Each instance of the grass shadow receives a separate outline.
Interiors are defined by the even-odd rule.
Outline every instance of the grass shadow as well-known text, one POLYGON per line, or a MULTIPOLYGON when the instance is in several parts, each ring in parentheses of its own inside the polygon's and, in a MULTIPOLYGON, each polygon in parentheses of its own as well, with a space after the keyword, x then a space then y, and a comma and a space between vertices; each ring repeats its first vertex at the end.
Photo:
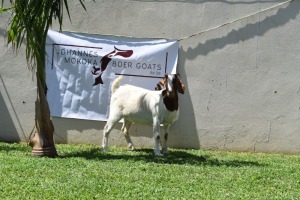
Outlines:
POLYGON ((30 149, 28 145, 24 143, 25 144, 21 145, 18 143, 4 141, 0 141, 0 151, 7 151, 5 152, 11 151, 9 152, 14 151, 26 152, 30 149))
POLYGON ((95 147, 88 150, 79 151, 75 151, 63 154, 59 158, 68 158, 77 157, 86 159, 91 160, 103 161, 118 160, 125 160, 129 162, 141 162, 162 164, 181 165, 197 165, 220 166, 237 167, 250 166, 254 166, 260 167, 266 165, 258 162, 249 161, 237 160, 222 160, 214 158, 208 155, 197 155, 187 152, 184 150, 171 150, 170 153, 162 157, 154 156, 153 149, 141 149, 134 151, 123 151, 113 152, 107 151, 109 152, 104 152, 100 149, 95 147))

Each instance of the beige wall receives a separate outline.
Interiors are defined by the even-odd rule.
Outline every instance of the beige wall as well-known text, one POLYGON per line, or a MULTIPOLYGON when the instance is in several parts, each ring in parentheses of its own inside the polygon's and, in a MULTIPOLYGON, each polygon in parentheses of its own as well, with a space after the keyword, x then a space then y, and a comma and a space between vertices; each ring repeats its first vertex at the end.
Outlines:
MULTIPOLYGON (((269 9, 283 2, 278 0, 263 1, 249 0, 205 0, 173 1, 163 0, 159 1, 145 0, 117 1, 106 0, 102 1, 86 1, 87 13, 83 10, 77 1, 69 1, 72 19, 71 24, 65 15, 63 30, 95 34, 120 35, 136 37, 180 39, 178 70, 187 86, 187 91, 185 95, 180 95, 181 116, 172 128, 169 138, 170 147, 185 148, 291 153, 300 153, 300 147, 300 88, 300 36, 299 32, 300 22, 300 1, 294 1, 269 9)), ((23 50, 17 56, 5 47, 4 31, 9 14, 3 14, 0 20, 0 40, 1 44, 0 57, 0 104, 1 108, 0 125, 0 140, 24 140, 29 136, 34 124, 35 83, 31 78, 31 74, 27 69, 23 50)), ((103 122, 57 118, 53 118, 56 133, 55 141, 59 143, 86 143, 101 144, 103 122)), ((153 146, 151 127, 134 126, 131 130, 135 144, 140 147, 153 146)), ((125 145, 125 141, 117 129, 111 133, 110 145, 125 145)))

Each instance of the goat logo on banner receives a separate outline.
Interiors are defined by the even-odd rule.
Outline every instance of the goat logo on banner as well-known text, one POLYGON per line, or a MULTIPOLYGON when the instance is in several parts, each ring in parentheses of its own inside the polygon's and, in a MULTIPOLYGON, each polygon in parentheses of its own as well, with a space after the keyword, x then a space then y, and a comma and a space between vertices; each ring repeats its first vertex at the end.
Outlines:
POLYGON ((93 66, 93 69, 92 74, 94 75, 98 75, 95 79, 95 81, 93 85, 94 86, 99 84, 103 84, 103 81, 101 77, 103 72, 105 71, 108 65, 112 59, 113 57, 120 56, 126 58, 132 56, 133 52, 132 50, 123 50, 119 49, 114 46, 114 50, 111 52, 102 57, 101 62, 100 60, 101 65, 100 68, 93 66), (99 74, 96 72, 100 71, 100 73, 99 74))

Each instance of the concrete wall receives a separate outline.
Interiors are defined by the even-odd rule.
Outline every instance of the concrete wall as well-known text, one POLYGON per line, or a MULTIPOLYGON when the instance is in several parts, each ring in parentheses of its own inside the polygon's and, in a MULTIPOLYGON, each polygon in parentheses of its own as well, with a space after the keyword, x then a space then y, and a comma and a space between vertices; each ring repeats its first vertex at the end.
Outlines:
MULTIPOLYGON (((187 86, 187 91, 185 95, 180 95, 181 114, 179 120, 173 125, 169 139, 170 147, 187 148, 285 153, 300 153, 300 147, 300 36, 299 32, 300 22, 300 1, 291 1, 281 4, 286 1, 272 0, 161 0, 138 0, 118 1, 104 0, 102 1, 86 1, 87 12, 83 11, 78 1, 69 1, 72 20, 71 24, 65 16, 63 30, 97 34, 120 35, 136 37, 179 39, 180 43, 178 70, 187 86)), ((9 18, 9 14, 3 14, 0 20, 0 40, 1 44, 0 57, 0 104, 1 108, 0 123, 0 140, 24 140, 29 136, 34 124, 34 115, 35 85, 31 78, 31 74, 27 69, 23 50, 16 56, 4 46, 5 21, 9 18)), ((57 118, 53 118, 56 133, 55 138, 56 143, 88 143, 101 144, 104 122, 57 118)), ((140 147, 148 147, 153 145, 151 127, 135 126, 131 130, 134 142, 140 147)), ((110 144, 115 145, 125 146, 125 141, 119 131, 115 130, 111 133, 110 144)))

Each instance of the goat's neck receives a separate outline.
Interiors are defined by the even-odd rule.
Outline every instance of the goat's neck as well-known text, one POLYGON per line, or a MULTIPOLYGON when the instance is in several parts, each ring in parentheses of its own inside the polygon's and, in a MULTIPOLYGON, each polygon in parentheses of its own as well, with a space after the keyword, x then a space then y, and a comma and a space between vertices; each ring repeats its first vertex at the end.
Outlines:
POLYGON ((167 109, 167 110, 172 111, 177 111, 179 106, 178 99, 178 95, 176 90, 173 90, 173 92, 168 92, 167 90, 163 90, 162 92, 163 100, 164 104, 167 109))

